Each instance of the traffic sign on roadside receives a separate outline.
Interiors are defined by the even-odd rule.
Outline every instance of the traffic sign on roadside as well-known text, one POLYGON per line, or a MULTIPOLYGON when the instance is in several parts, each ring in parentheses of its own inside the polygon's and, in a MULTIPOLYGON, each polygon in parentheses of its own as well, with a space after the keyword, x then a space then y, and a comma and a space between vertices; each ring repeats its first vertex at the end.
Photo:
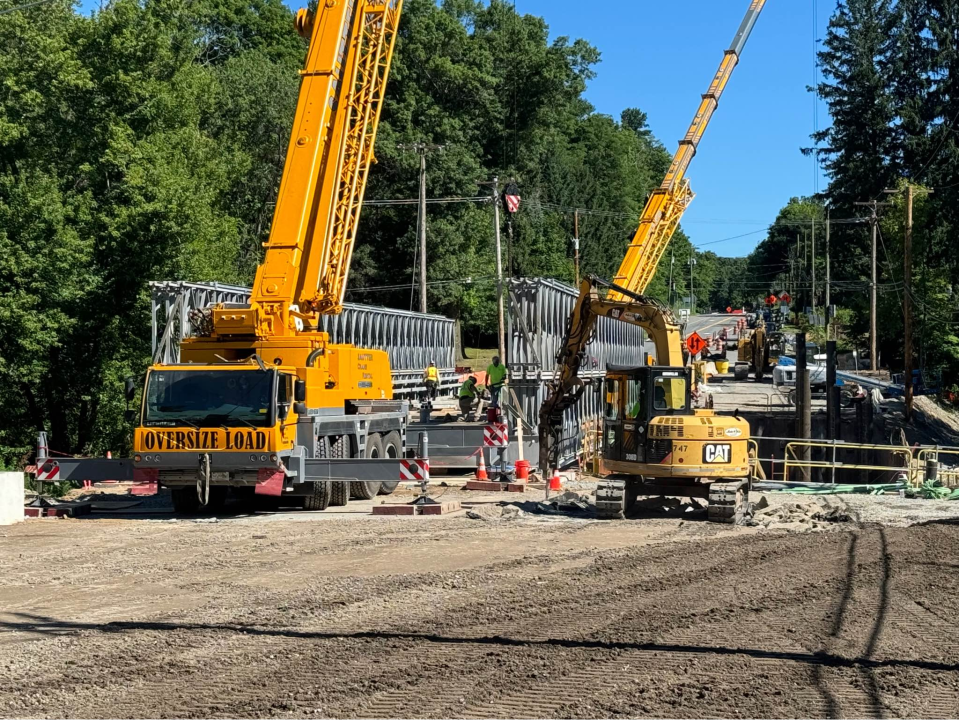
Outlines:
POLYGON ((695 356, 702 352, 707 346, 706 342, 698 333, 694 332, 686 338, 686 346, 691 355, 695 356))

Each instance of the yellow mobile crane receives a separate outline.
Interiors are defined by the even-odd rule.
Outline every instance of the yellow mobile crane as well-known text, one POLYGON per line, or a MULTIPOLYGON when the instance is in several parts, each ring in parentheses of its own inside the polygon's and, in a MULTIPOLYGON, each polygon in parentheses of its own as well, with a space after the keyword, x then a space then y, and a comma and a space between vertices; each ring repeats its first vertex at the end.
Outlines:
MULTIPOLYGON (((403 0, 322 0, 314 13, 301 9, 296 15, 297 32, 310 39, 295 117, 264 261, 258 268, 249 305, 220 305, 193 320, 199 335, 182 340, 178 365, 154 365, 148 370, 134 442, 134 477, 171 486, 176 510, 188 512, 224 501, 229 486, 257 494, 302 496, 308 510, 346 504, 349 495, 368 497, 394 489, 398 475, 376 480, 375 464, 343 470, 354 482, 335 482, 309 473, 309 460, 325 458, 397 458, 403 453, 407 403, 392 400, 392 378, 386 352, 330 343, 328 334, 319 330, 319 316, 340 312, 403 0)), ((128 382, 128 402, 136 389, 128 382)))
POLYGON ((557 360, 557 367, 539 417, 540 467, 544 472, 556 467, 563 411, 577 401, 586 388, 578 373, 599 317, 607 317, 644 328, 654 343, 657 365, 647 366, 637 362, 634 367, 608 367, 605 380, 605 408, 602 447, 604 468, 612 473, 597 488, 596 506, 599 517, 620 519, 639 495, 666 494, 708 498, 708 518, 720 522, 738 522, 747 507, 750 471, 748 452, 749 426, 745 420, 693 409, 681 327, 666 304, 643 294, 682 215, 693 197, 685 173, 766 1, 752 0, 744 19, 685 136, 660 187, 651 194, 614 284, 591 277, 584 278, 557 360))

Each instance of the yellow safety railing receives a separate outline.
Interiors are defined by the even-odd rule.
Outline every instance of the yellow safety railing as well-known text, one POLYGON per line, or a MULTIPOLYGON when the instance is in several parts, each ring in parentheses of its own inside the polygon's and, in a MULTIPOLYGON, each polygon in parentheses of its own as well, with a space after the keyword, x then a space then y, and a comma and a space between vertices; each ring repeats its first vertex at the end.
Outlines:
POLYGON ((884 471, 898 473, 906 473, 912 483, 917 485, 917 477, 915 471, 913 453, 910 448, 899 446, 863 444, 808 440, 795 440, 786 444, 783 466, 783 481, 789 481, 791 469, 821 469, 833 471, 842 470, 884 471), (837 452, 848 451, 874 451, 890 453, 894 458, 900 457, 902 464, 897 465, 882 465, 839 462, 836 458, 837 452), (797 450, 807 448, 811 451, 817 448, 827 451, 831 459, 827 460, 806 460, 798 455, 797 450))
POLYGON ((927 462, 931 460, 941 464, 941 456, 956 457, 955 468, 944 469, 941 465, 937 468, 936 478, 942 485, 953 489, 959 487, 959 448, 949 447, 921 448, 916 455, 915 462, 915 473, 917 480, 916 484, 920 484, 925 478, 927 462))

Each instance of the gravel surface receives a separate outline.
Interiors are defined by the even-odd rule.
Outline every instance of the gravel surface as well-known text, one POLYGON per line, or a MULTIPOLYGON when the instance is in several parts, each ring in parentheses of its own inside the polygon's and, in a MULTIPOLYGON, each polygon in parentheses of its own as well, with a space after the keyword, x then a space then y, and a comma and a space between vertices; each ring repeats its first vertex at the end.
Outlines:
MULTIPOLYGON (((856 496, 811 499, 771 495, 756 515, 771 522, 738 528, 707 523, 681 502, 621 523, 538 515, 531 511, 541 493, 509 498, 473 495, 469 516, 412 519, 373 517, 366 513, 304 513, 194 521, 139 519, 41 520, 0 529, 0 716, 5 717, 750 717, 956 717, 959 713, 959 523, 950 519, 927 522, 930 502, 856 496), (823 510, 852 509, 847 521, 825 520, 823 510), (905 528, 876 525, 876 519, 916 522, 926 523, 905 528)), ((467 495, 451 487, 446 499, 467 495)))

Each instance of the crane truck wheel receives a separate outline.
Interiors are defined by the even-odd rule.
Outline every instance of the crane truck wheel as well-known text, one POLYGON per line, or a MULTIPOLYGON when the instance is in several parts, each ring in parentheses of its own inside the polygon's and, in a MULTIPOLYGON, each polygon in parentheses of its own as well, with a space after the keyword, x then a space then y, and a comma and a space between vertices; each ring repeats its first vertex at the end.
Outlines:
POLYGON ((328 481, 314 481, 312 493, 303 498, 303 509, 310 511, 321 511, 326 509, 330 505, 333 482, 328 481))
MULTIPOLYGON (((345 458, 352 457, 352 444, 351 437, 347 435, 343 435, 336 438, 329 438, 330 457, 335 458, 345 458)), ((344 481, 332 481, 330 505, 339 507, 346 506, 350 498, 350 488, 353 483, 344 481)))
MULTIPOLYGON (((390 458, 401 458, 403 454, 402 440, 399 432, 394 430, 387 434, 383 439, 383 446, 384 452, 383 457, 390 458)), ((382 482, 379 491, 379 495, 388 495, 395 491, 399 484, 399 480, 382 482)))
MULTIPOLYGON (((351 497, 361 499, 372 499, 377 495, 381 488, 382 483, 379 481, 360 481, 350 483, 350 491, 351 497)), ((366 449, 366 458, 377 459, 385 457, 384 444, 383 440, 380 434, 376 433, 372 433, 367 436, 366 449)))

